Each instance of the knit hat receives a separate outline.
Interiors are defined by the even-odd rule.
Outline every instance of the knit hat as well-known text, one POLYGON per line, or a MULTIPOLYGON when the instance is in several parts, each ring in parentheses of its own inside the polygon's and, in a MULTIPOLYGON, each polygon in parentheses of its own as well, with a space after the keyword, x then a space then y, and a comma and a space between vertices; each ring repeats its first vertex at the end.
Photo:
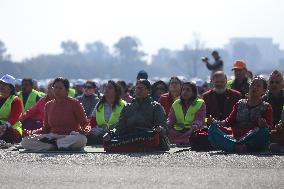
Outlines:
POLYGON ((146 79, 147 80, 148 79, 148 75, 146 71, 142 70, 140 71, 139 71, 136 79, 138 80, 141 79, 146 79))
POLYGON ((8 74, 7 74, 3 76, 2 77, 0 80, 1 81, 7 84, 9 84, 13 86, 14 88, 15 86, 16 79, 12 76, 8 74))

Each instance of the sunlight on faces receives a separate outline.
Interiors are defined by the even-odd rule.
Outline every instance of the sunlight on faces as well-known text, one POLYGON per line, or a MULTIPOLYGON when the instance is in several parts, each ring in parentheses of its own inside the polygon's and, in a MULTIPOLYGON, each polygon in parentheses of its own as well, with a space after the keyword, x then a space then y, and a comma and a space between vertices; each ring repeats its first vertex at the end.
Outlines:
POLYGON ((250 85, 249 90, 249 96, 252 98, 260 99, 262 95, 263 96, 265 94, 266 90, 264 87, 263 81, 259 79, 253 79, 250 85))
POLYGON ((238 80, 242 80, 246 78, 247 78, 247 70, 245 69, 234 69, 234 74, 236 79, 238 80))
POLYGON ((225 76, 226 75, 217 75, 212 78, 212 82, 214 89, 217 93, 223 93, 226 89, 226 84, 227 80, 225 76))
POLYGON ((156 86, 156 94, 154 95, 159 96, 160 96, 166 92, 166 89, 164 85, 160 84, 156 86))
POLYGON ((135 90, 135 94, 137 98, 146 98, 148 96, 149 92, 146 86, 143 84, 139 82, 136 84, 135 90))
POLYGON ((86 96, 89 96, 95 93, 95 88, 91 85, 88 84, 84 86, 83 91, 86 96))
POLYGON ((193 91, 190 85, 188 84, 184 84, 182 88, 181 94, 181 98, 187 101, 187 100, 191 100, 190 99, 193 95, 193 91))
POLYGON ((55 97, 64 97, 68 96, 68 92, 63 83, 64 82, 59 81, 55 83, 54 82, 53 89, 55 97))
POLYGON ((22 84, 22 89, 23 93, 27 93, 31 91, 32 91, 33 87, 29 81, 23 81, 22 84))
POLYGON ((284 85, 283 78, 277 77, 270 77, 269 81, 268 86, 269 91, 273 93, 278 93, 282 90, 284 85))
POLYGON ((12 90, 10 86, 8 86, 10 85, 0 81, 0 94, 5 98, 9 97, 11 94, 12 90))
POLYGON ((173 91, 180 91, 181 89, 181 83, 176 79, 172 79, 170 82, 169 86, 169 90, 170 92, 173 91))
POLYGON ((106 86, 105 90, 105 94, 104 94, 107 99, 111 99, 115 98, 115 90, 114 86, 110 83, 109 82, 106 86))

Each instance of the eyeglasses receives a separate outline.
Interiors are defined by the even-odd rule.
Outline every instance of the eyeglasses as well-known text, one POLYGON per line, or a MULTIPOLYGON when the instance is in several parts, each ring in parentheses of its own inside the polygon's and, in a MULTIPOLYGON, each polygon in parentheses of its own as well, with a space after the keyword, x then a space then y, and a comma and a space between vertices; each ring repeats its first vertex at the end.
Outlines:
POLYGON ((270 80, 269 83, 272 84, 280 84, 280 81, 276 81, 270 80))

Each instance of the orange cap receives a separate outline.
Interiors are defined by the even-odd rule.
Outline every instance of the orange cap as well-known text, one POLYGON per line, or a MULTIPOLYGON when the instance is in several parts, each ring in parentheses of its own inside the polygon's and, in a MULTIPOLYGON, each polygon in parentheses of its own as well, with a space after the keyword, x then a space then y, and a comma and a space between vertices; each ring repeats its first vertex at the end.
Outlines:
POLYGON ((246 69, 247 70, 246 64, 244 60, 236 60, 233 65, 233 66, 232 70, 237 69, 246 69))

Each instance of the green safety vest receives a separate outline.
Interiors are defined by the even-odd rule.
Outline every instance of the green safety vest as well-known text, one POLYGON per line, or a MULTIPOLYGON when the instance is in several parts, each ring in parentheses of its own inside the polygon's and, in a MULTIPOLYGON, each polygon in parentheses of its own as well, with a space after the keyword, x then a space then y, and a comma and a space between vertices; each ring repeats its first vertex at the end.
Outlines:
POLYGON ((74 99, 76 92, 76 90, 72 88, 69 88, 68 95, 69 97, 73 97, 74 99))
POLYGON ((41 91, 36 91, 38 94, 38 96, 43 97, 47 95, 43 92, 41 91))
POLYGON ((204 100, 197 98, 190 106, 186 113, 186 115, 184 115, 180 99, 176 100, 173 104, 172 107, 174 111, 176 119, 176 123, 174 126, 174 127, 177 131, 181 131, 185 129, 189 129, 192 125, 192 123, 195 117, 196 112, 200 109, 204 102, 204 100))
POLYGON ((228 80, 227 82, 227 86, 228 88, 232 88, 234 80, 228 80))
MULTIPOLYGON (((7 122, 9 116, 11 111, 11 106, 15 98, 18 98, 14 95, 11 95, 5 102, 0 109, 0 120, 1 124, 5 124, 3 123, 7 122)), ((20 121, 17 122, 13 125, 11 127, 16 130, 22 135, 22 125, 20 121)))
POLYGON ((112 112, 110 117, 108 121, 106 121, 105 117, 104 104, 100 105, 99 110, 100 111, 96 110, 96 117, 97 125, 99 126, 103 125, 107 125, 108 130, 109 129, 111 128, 109 127, 118 122, 120 114, 122 110, 126 104, 127 103, 123 100, 120 100, 119 104, 118 104, 112 112))
POLYGON ((39 97, 39 95, 38 91, 37 91, 33 89, 32 89, 31 93, 30 93, 28 98, 25 104, 23 104, 23 99, 22 92, 19 93, 19 96, 22 102, 24 109, 23 107, 23 112, 26 112, 27 110, 28 109, 34 105, 35 103, 36 105, 36 99, 38 95, 39 97))

